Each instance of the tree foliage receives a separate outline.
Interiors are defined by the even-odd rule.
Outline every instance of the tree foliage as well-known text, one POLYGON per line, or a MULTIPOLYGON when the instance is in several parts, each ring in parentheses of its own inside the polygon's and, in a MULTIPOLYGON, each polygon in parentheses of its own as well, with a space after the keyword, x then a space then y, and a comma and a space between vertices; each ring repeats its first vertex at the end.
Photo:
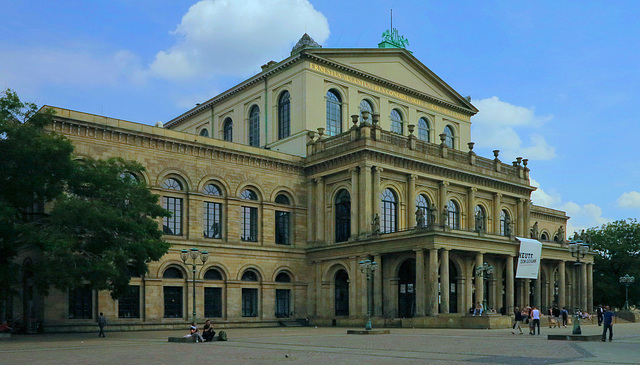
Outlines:
POLYGON ((108 289, 116 299, 127 292, 130 277, 146 274, 148 262, 160 259, 168 250, 169 244, 163 240, 156 218, 168 216, 168 212, 158 205, 158 196, 151 193, 140 176, 144 169, 140 164, 115 158, 102 161, 89 159, 73 160, 73 147, 69 140, 44 128, 51 122, 53 114, 47 110, 38 111, 35 104, 21 102, 14 92, 6 90, 0 97, 0 204, 0 296, 10 295, 17 284, 21 282, 20 260, 29 255, 33 260, 33 282, 43 293, 52 286, 61 289, 72 288, 88 284, 95 289, 108 289), (37 209, 47 202, 46 213, 37 209))
POLYGON ((638 286, 640 282, 640 223, 635 219, 626 219, 605 224, 598 228, 591 228, 586 232, 591 243, 591 247, 596 253, 594 269, 594 300, 598 303, 622 306, 625 300, 625 287, 619 283, 619 278, 627 274, 635 277, 639 281, 629 286, 629 303, 637 303, 640 299, 640 290, 638 286))

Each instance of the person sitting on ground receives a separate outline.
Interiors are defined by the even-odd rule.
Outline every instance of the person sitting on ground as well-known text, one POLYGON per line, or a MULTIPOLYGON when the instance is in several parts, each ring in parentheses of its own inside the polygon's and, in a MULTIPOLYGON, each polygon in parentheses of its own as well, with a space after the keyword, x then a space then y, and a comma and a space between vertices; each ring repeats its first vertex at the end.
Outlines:
POLYGON ((194 321, 193 323, 192 321, 190 329, 190 334, 184 337, 194 337, 196 340, 196 342, 204 342, 204 338, 200 335, 199 330, 194 321))
POLYGON ((215 332, 210 320, 207 319, 203 328, 203 332, 202 336, 206 342, 212 341, 215 335, 215 332))

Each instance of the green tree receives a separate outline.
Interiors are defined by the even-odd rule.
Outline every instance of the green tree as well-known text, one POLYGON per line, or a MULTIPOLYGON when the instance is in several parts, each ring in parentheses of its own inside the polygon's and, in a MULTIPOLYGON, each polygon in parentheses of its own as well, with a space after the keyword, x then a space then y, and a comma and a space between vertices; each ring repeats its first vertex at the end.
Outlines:
MULTIPOLYGON (((594 270, 594 300, 598 303, 622 306, 625 300, 625 287, 619 283, 619 277, 629 274, 640 280, 640 224, 635 218, 608 223, 598 227, 589 229, 586 233, 592 249, 596 252, 594 270)), ((639 283, 629 286, 629 303, 637 303, 640 298, 639 283)))
POLYGON ((73 147, 69 140, 46 129, 53 117, 52 111, 38 110, 34 104, 21 102, 14 92, 7 89, 0 98, 0 182, 0 294, 6 296, 15 293, 15 285, 21 282, 20 262, 16 260, 27 255, 33 258, 33 281, 37 288, 46 293, 51 286, 60 289, 72 288, 88 284, 93 288, 110 290, 114 299, 126 293, 130 276, 146 274, 148 262, 160 259, 169 249, 169 243, 164 241, 156 219, 170 214, 158 205, 158 196, 151 193, 140 176, 144 169, 140 164, 117 158, 105 160, 73 160, 73 147), (47 211, 41 210, 43 202, 47 202, 47 211))

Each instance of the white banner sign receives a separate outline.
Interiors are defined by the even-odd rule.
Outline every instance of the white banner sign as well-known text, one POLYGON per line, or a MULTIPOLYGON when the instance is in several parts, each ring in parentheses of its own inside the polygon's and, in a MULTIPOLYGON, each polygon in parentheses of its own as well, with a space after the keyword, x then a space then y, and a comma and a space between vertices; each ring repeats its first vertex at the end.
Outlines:
POLYGON ((520 242, 520 249, 518 257, 518 261, 516 274, 516 278, 522 278, 537 279, 540 264, 542 244, 538 241, 534 239, 516 237, 520 242))

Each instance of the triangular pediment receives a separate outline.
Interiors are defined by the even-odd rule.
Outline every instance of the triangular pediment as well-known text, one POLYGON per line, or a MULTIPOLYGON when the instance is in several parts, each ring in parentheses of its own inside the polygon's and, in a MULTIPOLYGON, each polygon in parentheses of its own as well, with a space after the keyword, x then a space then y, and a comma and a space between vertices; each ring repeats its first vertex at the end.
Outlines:
POLYGON ((391 82, 396 85, 414 90, 445 102, 468 110, 474 113, 478 111, 470 103, 406 50, 396 49, 315 49, 308 52, 323 58, 391 82))

